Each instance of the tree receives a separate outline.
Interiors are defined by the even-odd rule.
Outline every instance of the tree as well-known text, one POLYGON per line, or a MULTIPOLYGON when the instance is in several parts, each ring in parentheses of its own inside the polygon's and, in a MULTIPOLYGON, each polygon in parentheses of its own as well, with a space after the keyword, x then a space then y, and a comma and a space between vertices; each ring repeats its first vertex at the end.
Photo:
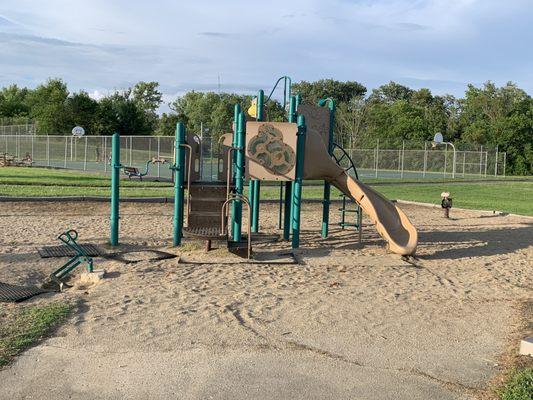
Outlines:
POLYGON ((387 84, 381 86, 377 89, 374 89, 371 94, 369 98, 370 101, 384 102, 385 103, 391 104, 397 101, 410 101, 413 91, 409 88, 400 84, 399 84, 392 81, 387 84))
POLYGON ((321 98, 331 98, 338 102, 347 102, 353 98, 356 97, 365 95, 367 90, 365 86, 355 81, 349 81, 343 82, 331 79, 323 79, 313 82, 302 81, 292 85, 292 91, 301 95, 304 102, 312 104, 316 104, 321 98))
POLYGON ((11 118, 24 116, 28 115, 29 108, 27 103, 28 89, 24 88, 20 88, 16 85, 11 85, 0 90, 0 118, 11 118))
POLYGON ((35 90, 30 92, 28 98, 28 106, 30 110, 30 116, 34 119, 37 124, 37 128, 40 133, 54 134, 70 132, 70 126, 71 116, 68 109, 66 101, 69 95, 67 85, 60 79, 50 79, 44 84, 38 86, 35 90))
POLYGON ((509 81, 505 86, 499 88, 493 83, 489 81, 481 89, 469 84, 465 96, 461 103, 462 111, 460 117, 460 121, 462 132, 461 140, 486 145, 498 146, 500 151, 507 151, 508 172, 518 174, 533 174, 533 99, 525 92, 509 81))
POLYGON ((76 126, 82 126, 85 130, 86 134, 94 134, 96 129, 95 130, 96 117, 97 119, 98 102, 90 97, 87 92, 82 91, 73 94, 67 98, 67 109, 71 119, 70 125, 73 127, 76 126))

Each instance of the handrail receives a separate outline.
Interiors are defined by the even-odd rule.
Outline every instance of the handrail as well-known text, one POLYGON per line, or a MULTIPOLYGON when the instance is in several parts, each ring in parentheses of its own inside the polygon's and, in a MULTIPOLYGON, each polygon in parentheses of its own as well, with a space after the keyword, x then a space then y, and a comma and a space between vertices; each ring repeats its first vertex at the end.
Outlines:
POLYGON ((192 155, 192 148, 190 145, 186 144, 180 144, 180 146, 182 146, 188 149, 189 151, 188 163, 187 180, 187 212, 186 216, 187 224, 189 224, 190 205, 191 201, 190 200, 191 194, 190 189, 191 181, 191 177, 192 155))
POLYGON ((226 219, 224 218, 228 208, 228 204, 233 201, 241 201, 245 203, 247 207, 248 211, 247 231, 248 235, 247 242, 247 247, 248 259, 252 258, 251 257, 251 238, 252 234, 251 229, 251 225, 252 213, 249 201, 247 197, 243 195, 238 194, 234 194, 223 203, 221 215, 222 219, 221 231, 223 234, 226 230, 226 219))
POLYGON ((353 161, 351 157, 345 149, 336 143, 333 143, 333 149, 337 148, 342 151, 343 155, 341 156, 339 160, 332 152, 332 156, 336 163, 342 168, 341 164, 340 166, 340 161, 344 158, 346 157, 350 164, 350 168, 344 170, 346 171, 350 171, 348 170, 353 169, 355 174, 356 179, 359 180, 359 178, 357 170, 353 161))

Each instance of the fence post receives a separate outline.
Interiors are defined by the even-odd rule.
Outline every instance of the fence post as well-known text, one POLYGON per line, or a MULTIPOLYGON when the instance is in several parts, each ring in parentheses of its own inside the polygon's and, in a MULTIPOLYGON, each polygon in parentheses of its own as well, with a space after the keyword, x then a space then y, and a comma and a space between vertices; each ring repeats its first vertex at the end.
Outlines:
POLYGON ((65 144, 64 161, 64 167, 66 170, 67 166, 67 161, 68 145, 68 136, 65 136, 65 144))
MULTIPOLYGON (((161 158, 160 157, 160 141, 161 137, 159 135, 157 138, 157 159, 161 158)), ((160 164, 158 161, 157 166, 157 177, 159 180, 160 176, 160 164)), ((181 128, 179 129, 183 129, 185 128, 181 128)), ((176 156, 177 158, 177 155, 176 156)))
MULTIPOLYGON (((130 136, 130 140, 129 155, 129 164, 131 167, 133 163, 132 160, 132 150, 133 136, 130 136)), ((159 163, 158 164, 159 166, 159 163)))
POLYGON ((496 145, 495 156, 495 167, 494 174, 495 178, 497 176, 498 166, 498 145, 496 145))
POLYGON ((103 149, 103 153, 104 171, 106 174, 107 170, 107 136, 103 136, 104 142, 103 149))
POLYGON ((88 138, 89 137, 85 136, 84 151, 84 172, 87 168, 87 158, 88 142, 88 138))
POLYGON ((504 154, 503 167, 503 175, 505 178, 506 170, 506 152, 502 153, 504 154))
POLYGON ((487 177, 487 165, 489 161, 489 153, 486 149, 485 154, 485 177, 487 177))
POLYGON ((483 154, 483 145, 481 145, 480 152, 479 170, 479 175, 481 178, 482 174, 482 170, 483 154))
POLYGON ((401 155, 402 153, 401 160, 401 175, 400 175, 403 180, 404 172, 404 164, 405 146, 405 141, 402 141, 402 146, 401 155))
POLYGON ((379 155, 379 137, 377 140, 375 151, 375 176, 377 179, 378 175, 378 171, 379 155))
POLYGON ((445 146, 444 155, 444 173, 443 178, 446 178, 447 164, 447 153, 448 145, 446 142, 445 146))
POLYGON ((465 176, 465 172, 466 156, 466 151, 463 151, 463 169, 462 167, 463 172, 462 175, 464 179, 465 176))
POLYGON ((425 141, 424 144, 424 150, 423 167, 423 175, 424 179, 426 177, 427 163, 427 141, 425 141))
POLYGON ((34 157, 34 137, 32 134, 31 139, 31 154, 32 160, 36 159, 34 157))
POLYGON ((49 135, 47 135, 47 143, 46 147, 47 157, 47 166, 50 166, 50 152, 49 139, 49 135))

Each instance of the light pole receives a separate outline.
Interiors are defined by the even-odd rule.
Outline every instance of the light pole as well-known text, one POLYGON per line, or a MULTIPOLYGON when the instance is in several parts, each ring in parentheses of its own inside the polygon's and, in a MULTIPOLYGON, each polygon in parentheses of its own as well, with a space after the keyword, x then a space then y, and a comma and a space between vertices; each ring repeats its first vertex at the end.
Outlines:
POLYGON ((440 132, 437 132, 434 136, 433 143, 433 147, 435 147, 439 144, 443 144, 452 146, 453 152, 453 156, 452 175, 452 179, 456 178, 455 177, 456 163, 456 149, 453 143, 444 141, 443 136, 440 132))

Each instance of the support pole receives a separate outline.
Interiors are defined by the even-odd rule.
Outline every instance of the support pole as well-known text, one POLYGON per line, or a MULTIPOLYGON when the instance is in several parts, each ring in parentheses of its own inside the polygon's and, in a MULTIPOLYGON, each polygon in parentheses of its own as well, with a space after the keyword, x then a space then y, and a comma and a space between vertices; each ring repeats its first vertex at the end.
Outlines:
MULTIPOLYGON (((234 108, 233 127, 233 132, 232 147, 237 149, 238 145, 238 127, 241 108, 239 104, 235 104, 234 108)), ((236 220, 237 212, 237 201, 233 201, 231 204, 231 230, 233 238, 235 238, 237 229, 240 233, 240 222, 238 225, 236 220)), ((237 172, 237 155, 235 151, 230 151, 228 156, 232 156, 232 172, 231 176, 232 184, 235 185, 235 189, 237 190, 237 184, 236 180, 237 172)), ((241 206, 241 215, 242 213, 242 204, 241 206)), ((242 195, 242 188, 241 193, 242 195)))
POLYGON ((119 133, 115 133, 112 138, 112 148, 111 171, 111 204, 110 227, 111 228, 110 235, 110 242, 112 246, 118 246, 119 242, 119 185, 121 164, 120 163, 120 137, 119 133))
MULTIPOLYGON (((245 130, 246 124, 244 112, 240 111, 240 106, 239 111, 236 121, 236 146, 237 150, 234 152, 235 156, 235 189, 237 196, 243 196, 244 176, 244 164, 245 156, 244 152, 245 138, 245 130)), ((240 242, 242 238, 242 200, 236 200, 233 202, 235 205, 235 210, 232 234, 233 235, 232 239, 236 242, 240 242)))
MULTIPOLYGON (((251 231, 255 233, 259 231, 259 217, 260 195, 260 180, 253 179, 250 183, 251 204, 252 208, 252 218, 251 231)), ((263 90, 259 90, 257 100, 257 114, 256 121, 264 121, 264 94, 263 90)))
MULTIPOLYGON (((290 238, 292 216, 292 208, 293 182, 288 180, 285 184, 284 224, 283 229, 283 236, 284 240, 289 240, 290 238)), ((292 123, 296 122, 296 97, 291 95, 289 102, 289 107, 288 122, 292 123)))
MULTIPOLYGON (((330 201, 331 187, 330 182, 324 181, 323 192, 323 204, 322 223, 322 227, 321 234, 322 238, 326 238, 328 236, 329 226, 329 217, 330 201)), ((324 106, 328 101, 329 115, 329 119, 328 146, 328 153, 331 157, 334 147, 333 140, 334 142, 334 123, 335 103, 332 97, 324 100, 320 100, 319 103, 320 106, 324 106)))
POLYGON ((427 142, 424 142, 424 148, 423 165, 423 175, 424 179, 426 177, 427 163, 427 142))
POLYGON ((292 227, 293 231, 292 244, 292 248, 299 248, 300 228, 301 202, 303 177, 304 165, 306 130, 305 119, 303 115, 298 115, 298 124, 296 162, 296 177, 294 187, 293 206, 292 227))
MULTIPOLYGON (((173 169, 175 173, 174 188, 174 206, 173 229, 173 246, 177 246, 181 245, 183 227, 184 205, 184 188, 185 166, 185 151, 182 145, 185 144, 185 127, 183 123, 179 122, 176 127, 175 142, 175 148, 176 160, 173 169)), ((158 143, 158 151, 159 149, 159 141, 158 143)), ((189 180, 192 177, 188 177, 189 180)))
POLYGON ((498 166, 498 145, 496 145, 495 156, 495 165, 494 174, 495 178, 497 176, 498 166))

